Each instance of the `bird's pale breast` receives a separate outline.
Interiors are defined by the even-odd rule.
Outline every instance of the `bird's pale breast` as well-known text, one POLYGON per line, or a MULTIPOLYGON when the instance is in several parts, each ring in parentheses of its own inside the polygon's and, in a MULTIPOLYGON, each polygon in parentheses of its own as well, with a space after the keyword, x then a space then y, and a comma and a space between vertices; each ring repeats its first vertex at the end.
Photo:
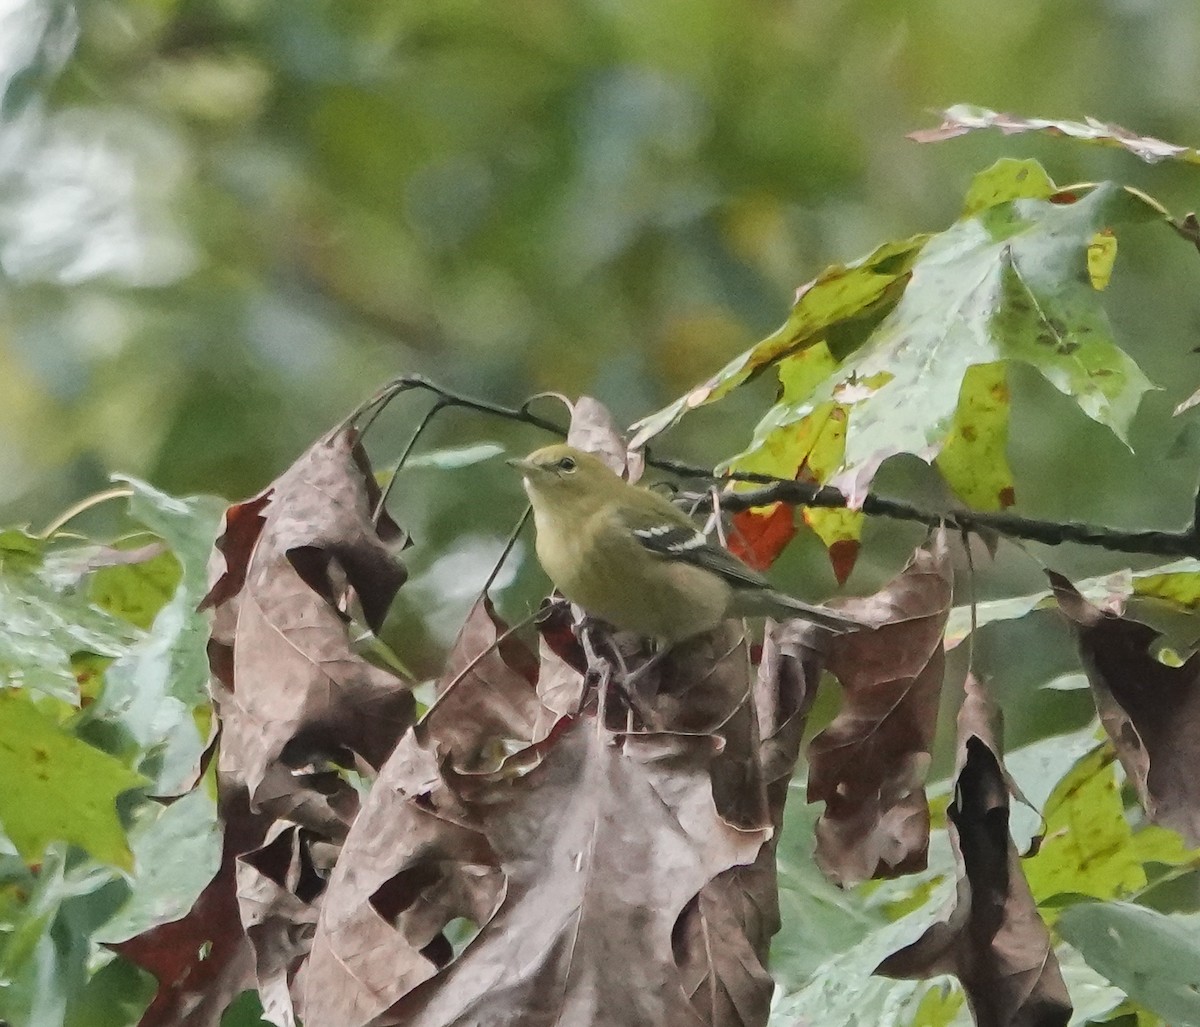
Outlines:
POLYGON ((537 520, 537 552, 544 569, 563 594, 593 615, 618 627, 671 643, 714 628, 725 616, 729 600, 729 588, 714 575, 698 567, 648 553, 634 537, 618 526, 568 532, 556 531, 552 523, 537 520), (594 551, 580 550, 582 546, 595 547, 594 551))

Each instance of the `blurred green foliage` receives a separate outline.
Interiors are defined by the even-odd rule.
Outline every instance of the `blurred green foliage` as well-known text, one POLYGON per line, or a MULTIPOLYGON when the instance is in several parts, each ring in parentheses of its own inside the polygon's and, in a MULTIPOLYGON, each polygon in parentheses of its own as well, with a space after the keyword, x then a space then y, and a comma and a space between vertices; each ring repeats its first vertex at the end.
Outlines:
MULTIPOLYGON (((832 260, 854 259, 882 240, 942 226, 956 213, 968 177, 1000 154, 1042 156, 1057 181, 1118 177, 1186 210, 1185 169, 1140 167, 1130 156, 1034 138, 981 135, 934 148, 905 141, 905 132, 934 122, 927 110, 964 100, 1029 114, 1100 117, 1183 142, 1200 142, 1193 69, 1200 63, 1200 10, 1189 0, 990 4, 708 0, 394 4, 365 0, 0 0, 0 521, 44 518, 123 469, 174 492, 255 492, 314 435, 392 373, 417 369, 460 389, 512 402, 540 389, 595 393, 627 421, 659 406, 783 320, 794 288, 832 260)), ((1130 283, 1112 287, 1122 341, 1155 381, 1190 346, 1197 310, 1185 255, 1151 244, 1130 283)), ((749 428, 728 408, 671 438, 676 452, 711 463, 738 450, 749 428)), ((468 521, 449 484, 409 512, 418 524, 468 521)), ((440 441, 475 442, 492 428, 464 415, 439 427, 440 441)), ((1034 454, 1038 472, 1052 477, 1061 465, 1034 454)))

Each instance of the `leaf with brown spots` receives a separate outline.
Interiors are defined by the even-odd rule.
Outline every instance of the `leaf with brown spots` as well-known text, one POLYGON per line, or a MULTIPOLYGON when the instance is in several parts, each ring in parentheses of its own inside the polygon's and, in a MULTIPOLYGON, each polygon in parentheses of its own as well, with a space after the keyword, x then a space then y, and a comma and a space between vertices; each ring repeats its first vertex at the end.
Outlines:
MULTIPOLYGON (((1009 501, 1014 488, 1004 451, 1010 413, 1006 390, 992 390, 1014 361, 1029 365, 1091 418, 1124 441, 1150 382, 1117 340, 1097 287, 1106 283, 1104 264, 1114 251, 1108 243, 1098 260, 1096 240, 1127 225, 1163 219, 1164 210, 1144 195, 1109 181, 1080 187, 1067 196, 1034 161, 1005 160, 979 174, 969 191, 964 215, 934 236, 887 244, 854 266, 830 268, 800 292, 789 322, 667 408, 639 422, 635 446, 672 425, 693 408, 715 402, 770 367, 778 373, 780 389, 775 404, 762 416, 748 448, 729 465, 792 479, 804 461, 815 480, 841 488, 851 511, 857 510, 882 462, 895 454, 910 454, 930 463, 949 447, 943 463, 949 484, 967 501, 998 509, 1009 501), (980 376, 970 373, 980 365, 994 365, 980 376)), ((818 511, 811 522, 827 544, 855 540, 857 521, 818 511)))
POLYGON ((884 244, 867 256, 848 265, 832 265, 797 290, 794 306, 785 324, 761 342, 730 361, 724 368, 665 408, 637 422, 632 428, 636 433, 630 445, 641 449, 648 441, 677 423, 684 415, 694 409, 718 401, 739 386, 788 357, 803 358, 807 352, 822 347, 829 331, 894 305, 907 284, 914 262, 929 236, 915 236, 909 239, 884 244))

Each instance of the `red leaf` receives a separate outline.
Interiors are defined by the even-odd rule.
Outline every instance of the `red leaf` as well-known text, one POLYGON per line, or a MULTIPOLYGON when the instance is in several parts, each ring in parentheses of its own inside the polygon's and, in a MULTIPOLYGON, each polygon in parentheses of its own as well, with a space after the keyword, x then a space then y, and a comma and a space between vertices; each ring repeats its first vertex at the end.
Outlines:
POLYGON ((270 819, 250 812, 244 791, 238 789, 221 801, 221 812, 225 831, 220 868, 184 917, 152 928, 128 940, 108 946, 134 964, 150 972, 158 980, 158 990, 139 1022, 139 1027, 216 1027, 226 1007, 237 995, 254 984, 254 963, 252 949, 241 928, 236 893, 236 857, 260 844, 270 819))
POLYGON ((778 503, 765 515, 752 510, 737 512, 732 519, 733 528, 729 540, 729 550, 755 570, 764 571, 772 565, 796 533, 792 509, 787 504, 778 503))
POLYGON ((844 585, 852 572, 861 548, 859 540, 844 539, 833 542, 828 548, 828 556, 837 581, 839 585, 844 585))
POLYGON ((200 603, 199 610, 214 608, 240 592, 244 584, 248 564, 265 522, 264 509, 270 501, 273 487, 250 499, 230 506, 225 513, 223 531, 214 545, 224 559, 224 568, 212 584, 208 593, 200 603))

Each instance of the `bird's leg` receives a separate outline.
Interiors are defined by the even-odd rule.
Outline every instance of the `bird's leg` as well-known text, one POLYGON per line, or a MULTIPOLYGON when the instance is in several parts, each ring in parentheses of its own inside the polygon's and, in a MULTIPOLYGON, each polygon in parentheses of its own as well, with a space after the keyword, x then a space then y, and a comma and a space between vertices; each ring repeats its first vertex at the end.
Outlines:
MULTIPOLYGON (((648 665, 654 662, 654 658, 635 670, 630 670, 620 646, 612 635, 604 635, 604 656, 600 655, 599 648, 593 634, 597 625, 585 614, 578 623, 578 636, 588 662, 589 678, 595 671, 599 700, 599 717, 601 725, 605 724, 609 686, 615 683, 622 693, 631 714, 635 712, 645 725, 653 722, 652 712, 632 686, 640 677, 648 665)), ((626 728, 633 729, 628 723, 626 728)))
POLYGON ((598 696, 597 721, 596 729, 598 737, 603 737, 607 727, 607 713, 609 690, 612 679, 612 666, 604 661, 597 684, 598 696))
POLYGON ((616 637, 611 634, 607 636, 607 647, 612 657, 610 662, 615 664, 619 672, 621 681, 626 683, 631 675, 629 668, 624 655, 616 637))
POLYGON ((611 662, 606 658, 600 656, 594 641, 593 634, 598 624, 582 612, 580 617, 576 622, 576 633, 584 652, 588 667, 588 677, 592 676, 594 671, 598 676, 601 672, 600 668, 610 666, 611 662))
POLYGON ((598 695, 597 728, 598 733, 603 733, 606 728, 606 722, 609 690, 613 677, 613 664, 610 659, 600 656, 593 638, 596 623, 584 613, 578 622, 578 636, 588 664, 587 676, 595 680, 598 695))
MULTIPOLYGON (((625 697, 629 710, 637 714, 645 728, 653 729, 659 722, 652 705, 660 684, 658 677, 650 673, 660 664, 670 647, 656 651, 638 666, 631 668, 620 644, 620 636, 609 635, 607 641, 620 674, 616 681, 625 697)), ((638 650, 642 647, 639 641, 638 650)))
MULTIPOLYGON (((652 670, 656 669, 670 652, 670 646, 665 646, 659 648, 646 660, 632 671, 623 668, 623 685, 628 692, 634 690, 652 670)), ((653 689, 637 689, 642 698, 651 699, 657 694, 659 683, 658 679, 653 679, 653 689)))

